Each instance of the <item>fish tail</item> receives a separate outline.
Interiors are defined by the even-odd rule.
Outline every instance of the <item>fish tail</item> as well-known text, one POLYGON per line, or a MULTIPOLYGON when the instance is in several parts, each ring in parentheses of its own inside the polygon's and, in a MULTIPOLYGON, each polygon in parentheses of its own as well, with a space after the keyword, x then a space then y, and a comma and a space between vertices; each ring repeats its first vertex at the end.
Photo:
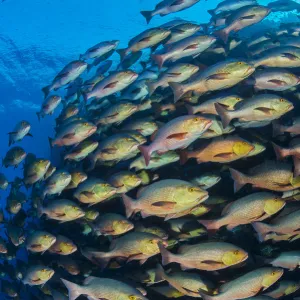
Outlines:
POLYGON ((230 31, 229 32, 228 27, 225 28, 220 30, 215 31, 213 34, 220 39, 226 44, 227 43, 230 31))
POLYGON ((165 248, 164 247, 160 242, 159 245, 158 243, 159 248, 162 258, 162 264, 163 266, 169 264, 174 261, 173 259, 174 255, 165 248))
POLYGON ((82 95, 85 103, 87 103, 90 97, 89 98, 89 93, 85 92, 82 91, 82 95))
POLYGON ((202 290, 197 291, 199 292, 199 294, 203 300, 214 300, 215 298, 216 297, 207 294, 202 290))
POLYGON ((185 86, 186 85, 174 82, 169 82, 169 85, 173 92, 174 96, 174 103, 175 103, 186 93, 185 86))
POLYGON ((47 85, 49 86, 46 86, 42 88, 42 92, 44 93, 45 99, 47 97, 51 90, 51 85, 47 85))
POLYGON ((182 150, 179 152, 180 160, 180 165, 184 165, 188 160, 189 159, 188 152, 187 150, 182 150))
POLYGON ((83 292, 82 291, 82 287, 76 284, 61 278, 61 280, 64 284, 68 290, 69 298, 69 300, 74 300, 78 298, 83 292))
POLYGON ((208 10, 208 12, 213 18, 215 15, 215 11, 213 10, 208 10))
POLYGON ((127 54, 127 49, 119 49, 115 51, 120 55, 120 59, 122 62, 127 54))
POLYGON ((289 156, 289 149, 284 148, 279 146, 272 142, 273 147, 276 155, 277 160, 281 160, 285 158, 287 156, 289 156))
POLYGON ((264 223, 258 222, 253 222, 252 225, 258 236, 259 241, 262 242, 265 240, 266 236, 271 230, 270 225, 264 223))
POLYGON ((142 15, 146 20, 147 24, 149 24, 152 18, 152 11, 142 11, 140 12, 142 15))
POLYGON ((234 181, 234 191, 235 193, 239 191, 247 182, 245 179, 245 175, 242 173, 234 169, 230 168, 229 168, 232 178, 234 181))
POLYGON ((155 91, 157 87, 157 86, 156 82, 152 81, 154 82, 148 82, 147 84, 149 96, 151 96, 155 91))
POLYGON ((278 121, 274 121, 272 122, 273 132, 273 137, 275 137, 282 134, 283 132, 282 127, 278 121))
POLYGON ((215 103, 214 105, 217 112, 221 119, 223 127, 226 128, 230 123, 232 119, 232 116, 230 112, 226 110, 223 106, 218 103, 215 103))
POLYGON ((162 55, 156 54, 152 54, 151 57, 155 62, 159 68, 160 69, 162 68, 165 60, 165 57, 162 55))
POLYGON ((298 177, 300 174, 300 159, 298 157, 294 156, 293 156, 294 172, 294 177, 298 177))
POLYGON ((193 106, 189 104, 185 104, 185 106, 188 112, 188 114, 192 115, 195 114, 195 110, 194 106, 193 106))
POLYGON ((221 226, 220 225, 217 221, 218 220, 198 220, 198 222, 204 226, 205 226, 208 231, 213 232, 217 231, 221 226))
POLYGON ((160 264, 158 264, 155 271, 155 282, 159 282, 165 280, 166 273, 165 272, 163 268, 160 264))
POLYGON ((49 143, 51 150, 53 148, 54 144, 53 143, 53 139, 49 137, 48 138, 49 143))
POLYGON ((40 112, 36 112, 36 114, 38 118, 39 122, 41 117, 41 116, 40 112))
POLYGON ((89 72, 93 67, 95 65, 91 64, 88 64, 87 67, 87 73, 89 73, 89 72))
POLYGON ((143 71, 147 68, 147 62, 143 61, 141 61, 140 63, 141 67, 142 65, 143 71))
POLYGON ((144 158, 146 166, 148 166, 151 158, 151 154, 152 154, 151 148, 150 146, 140 145, 138 148, 142 154, 144 158))
POLYGON ((133 199, 125 194, 122 194, 122 197, 126 212, 126 214, 127 218, 131 217, 133 214, 135 210, 135 206, 134 205, 135 203, 133 199))

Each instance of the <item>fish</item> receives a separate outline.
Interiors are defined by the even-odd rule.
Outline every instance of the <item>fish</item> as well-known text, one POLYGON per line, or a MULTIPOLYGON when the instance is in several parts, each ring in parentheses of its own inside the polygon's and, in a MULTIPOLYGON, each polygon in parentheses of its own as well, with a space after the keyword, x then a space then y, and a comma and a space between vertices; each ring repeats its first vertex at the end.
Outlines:
POLYGON ((272 161, 265 161, 265 162, 250 169, 249 175, 244 174, 230 167, 230 172, 232 177, 234 181, 234 189, 237 193, 245 184, 249 183, 255 187, 266 189, 273 191, 287 191, 296 189, 299 185, 299 178, 293 176, 292 168, 291 164, 272 161))
POLYGON ((225 12, 233 12, 245 6, 258 4, 257 3, 256 0, 243 0, 236 2, 238 1, 230 0, 227 0, 220 2, 215 9, 211 10, 207 10, 209 11, 207 12, 213 16, 215 16, 225 12))
POLYGON ((116 49, 120 41, 116 40, 111 40, 113 41, 107 41, 101 42, 90 48, 83 54, 81 54, 79 58, 80 60, 97 59, 97 58, 102 56, 115 49, 116 49))
POLYGON ((288 251, 284 252, 281 252, 278 257, 275 258, 270 260, 270 264, 274 267, 278 267, 290 270, 291 271, 292 271, 300 267, 300 252, 298 251, 288 251))
POLYGON ((29 136, 32 137, 32 134, 29 132, 31 127, 30 123, 24 120, 18 123, 12 131, 8 133, 9 135, 9 146, 10 146, 15 143, 22 140, 25 136, 29 136))
POLYGON ((276 299, 295 293, 296 291, 300 289, 300 285, 299 282, 291 280, 281 280, 279 283, 278 287, 271 291, 264 294, 266 295, 276 299))
POLYGON ((267 192, 260 192, 251 194, 234 201, 230 203, 223 209, 221 217, 215 220, 197 220, 202 224, 209 230, 218 230, 221 226, 226 226, 228 230, 233 230, 237 226, 245 224, 253 223, 258 221, 262 221, 274 215, 284 208, 286 202, 280 197, 275 194, 267 192))
POLYGON ((229 298, 233 300, 236 299, 243 299, 257 295, 260 292, 265 290, 274 284, 280 279, 283 274, 283 270, 279 268, 268 268, 266 267, 264 268, 257 269, 245 274, 240 277, 222 285, 221 286, 217 295, 213 296, 210 296, 200 292, 200 294, 205 300, 220 299, 218 300, 224 299, 224 300, 229 298), (240 287, 243 286, 243 289, 240 287))
POLYGON ((27 250, 28 250, 35 253, 44 252, 48 250, 56 241, 56 237, 52 234, 48 232, 42 231, 34 231, 26 240, 26 246, 27 250))
POLYGON ((46 98, 50 92, 54 90, 55 91, 77 79, 87 68, 87 63, 78 59, 67 64, 55 77, 50 85, 43 88, 42 90, 45 96, 46 98))
POLYGON ((43 192, 43 197, 46 197, 46 195, 56 195, 54 194, 60 195, 64 189, 68 186, 72 179, 71 174, 63 170, 57 170, 59 171, 55 171, 53 175, 49 178, 45 184, 45 186, 43 192))
POLYGON ((164 51, 157 54, 153 54, 151 57, 156 63, 161 70, 166 61, 170 62, 174 62, 185 57, 195 57, 202 53, 216 42, 216 38, 212 36, 206 35, 194 35, 177 42, 164 47, 164 51))
POLYGON ((49 95, 44 99, 40 112, 38 112, 36 113, 39 120, 47 115, 52 115, 57 107, 58 107, 62 100, 61 96, 55 95, 49 95))
POLYGON ((112 176, 110 177, 108 181, 113 187, 117 188, 117 193, 126 193, 140 185, 142 182, 141 178, 136 175, 135 173, 128 171, 121 171, 123 172, 116 173, 112 176))
POLYGON ((0 173, 0 189, 2 190, 6 190, 9 184, 8 181, 6 177, 3 173, 0 173))
POLYGON ((216 36, 223 40, 224 43, 227 43, 229 35, 232 31, 237 32, 244 28, 257 23, 261 21, 269 14, 271 10, 267 7, 259 5, 247 5, 241 7, 233 12, 230 16, 226 18, 226 28, 213 32, 216 36))
POLYGON ((136 200, 131 199, 128 195, 122 194, 123 201, 126 209, 126 214, 128 218, 134 213, 140 211, 143 218, 153 215, 165 217, 165 215, 168 215, 167 219, 174 218, 177 214, 197 206, 208 198, 208 193, 200 188, 182 180, 174 179, 167 179, 155 182, 143 189, 136 200))
POLYGON ((216 91, 229 88, 234 86, 248 77, 256 70, 253 65, 241 60, 232 59, 228 59, 206 68, 204 71, 196 73, 198 74, 194 76, 193 75, 193 79, 186 83, 180 83, 170 82, 169 85, 173 91, 174 97, 174 102, 177 102, 182 96, 188 92, 192 91, 199 96, 208 92, 216 91))
POLYGON ((77 251, 77 247, 73 242, 73 241, 66 237, 61 235, 58 235, 55 241, 48 250, 51 254, 52 253, 60 255, 69 255, 77 251))
POLYGON ((186 9, 194 5, 200 1, 201 0, 162 0, 162 1, 158 3, 153 11, 141 11, 142 16, 145 17, 147 24, 149 24, 152 18, 156 15, 165 16, 172 13, 181 11, 186 9))
POLYGON ((6 167, 4 168, 12 167, 17 168, 20 163, 25 159, 27 154, 23 148, 18 146, 17 146, 9 149, 5 156, 2 160, 2 166, 6 167))
POLYGON ((47 281, 51 279, 55 272, 54 271, 54 270, 48 267, 41 265, 32 265, 34 266, 30 266, 27 270, 23 280, 22 280, 24 284, 31 285, 29 286, 41 285, 45 284, 47 281))
POLYGON ((65 155, 64 158, 65 160, 69 160, 80 161, 84 159, 89 155, 98 147, 99 143, 99 142, 87 139, 84 140, 76 146, 73 147, 70 152, 65 155))
POLYGON ((160 154, 166 152, 170 150, 175 150, 181 148, 185 148, 194 141, 201 136, 201 134, 207 130, 211 125, 212 121, 203 117, 199 116, 181 116, 167 123, 159 129, 152 143, 148 146, 139 146, 139 149, 143 155, 145 160, 146 166, 148 165, 151 158, 151 154, 154 152, 158 152, 160 154))
POLYGON ((215 105, 216 110, 222 121, 224 128, 226 128, 230 123, 232 119, 237 118, 241 123, 246 122, 263 122, 265 121, 270 122, 279 118, 286 113, 292 110, 294 107, 292 103, 286 99, 274 94, 265 94, 252 97, 252 98, 242 102, 232 111, 229 111, 217 103, 215 105))
POLYGON ((140 300, 147 300, 147 298, 142 295, 140 291, 129 285, 117 280, 106 278, 99 278, 91 276, 85 279, 82 286, 71 282, 64 279, 61 279, 64 284, 67 288, 69 293, 69 299, 74 300, 78 298, 81 294, 87 295, 91 299, 106 299, 103 297, 110 297, 107 299, 115 300, 125 298, 123 299, 140 300))
POLYGON ((232 266, 236 265, 244 261, 248 258, 248 253, 236 246, 228 243, 222 242, 208 242, 204 243, 190 245, 183 245, 179 247, 177 254, 174 254, 165 249, 162 245, 159 245, 160 250, 162 257, 162 265, 166 265, 172 262, 180 264, 182 270, 193 269, 203 270, 208 271, 213 271, 225 269, 232 266))

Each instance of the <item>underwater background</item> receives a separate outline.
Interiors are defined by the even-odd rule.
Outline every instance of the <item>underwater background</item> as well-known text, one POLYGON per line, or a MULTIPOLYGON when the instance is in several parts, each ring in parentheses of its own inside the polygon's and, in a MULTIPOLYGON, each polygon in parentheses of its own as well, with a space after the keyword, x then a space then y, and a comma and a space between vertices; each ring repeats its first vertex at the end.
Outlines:
MULTIPOLYGON (((164 17, 155 17, 148 26, 139 11, 152 9, 157 1, 151 0, 11 0, 4 0, 0 4, 0 139, 0 157, 3 158, 8 150, 8 132, 12 130, 16 123, 21 120, 27 120, 31 125, 31 133, 34 138, 25 138, 18 145, 25 149, 26 153, 34 153, 37 157, 50 158, 53 165, 59 165, 60 154, 56 147, 52 152, 47 138, 54 135, 55 119, 58 115, 58 112, 39 121, 36 114, 40 109, 43 98, 41 88, 50 83, 52 79, 68 62, 78 59, 80 53, 84 53, 86 49, 96 44, 100 41, 111 40, 120 40, 119 48, 124 48, 132 37, 145 30, 167 22, 176 18, 180 18, 201 24, 209 21, 210 17, 207 11, 216 7, 222 1, 214 0, 202 0, 191 8, 181 12, 164 17)), ((283 22, 298 22, 297 12, 277 12, 270 15, 262 22, 242 31, 241 35, 260 31, 263 27, 276 28, 283 22)), ((22 177, 23 172, 21 164, 17 169, 2 167, 1 171, 6 175, 9 181, 18 176, 22 177)), ((0 191, 0 206, 5 207, 5 201, 10 189, 6 191, 0 191)), ((119 61, 119 55, 115 52, 110 59, 114 60, 116 65, 119 61)), ((137 64, 131 68, 135 71, 141 71, 141 67, 137 64)), ((265 5, 272 1, 258 0, 258 4, 265 5)))

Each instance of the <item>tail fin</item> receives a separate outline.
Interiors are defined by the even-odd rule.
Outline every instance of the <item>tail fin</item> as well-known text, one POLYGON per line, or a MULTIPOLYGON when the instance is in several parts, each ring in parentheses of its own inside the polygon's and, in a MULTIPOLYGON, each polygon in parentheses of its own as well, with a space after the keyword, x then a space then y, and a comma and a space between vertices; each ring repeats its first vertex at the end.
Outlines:
POLYGON ((189 159, 188 155, 188 151, 186 150, 182 150, 179 152, 180 160, 180 165, 184 165, 188 160, 189 159))
POLYGON ((111 257, 109 256, 109 252, 107 252, 93 251, 96 249, 88 249, 90 250, 81 249, 81 251, 82 255, 95 264, 101 267, 102 271, 107 266, 110 261, 111 257))
POLYGON ((273 147, 276 155, 277 160, 281 160, 283 159, 287 156, 289 156, 289 149, 283 148, 279 146, 272 142, 273 147))
POLYGON ((162 264, 163 266, 171 263, 172 261, 173 263, 172 257, 173 259, 174 254, 173 254, 163 247, 162 243, 160 243, 158 244, 159 248, 162 258, 162 264))
POLYGON ((199 292, 198 290, 199 294, 203 300, 214 300, 215 298, 214 297, 216 296, 212 296, 205 293, 204 292, 203 290, 199 290, 199 292))
POLYGON ((94 64, 88 64, 87 67, 87 73, 89 73, 89 72, 94 66, 94 64))
POLYGON ((226 44, 227 43, 230 31, 229 32, 227 26, 226 28, 219 30, 215 31, 213 34, 217 36, 220 39, 226 44))
POLYGON ((215 15, 215 11, 213 10, 207 10, 207 11, 213 18, 215 15))
POLYGON ((234 169, 230 168, 229 168, 232 178, 234 181, 234 191, 235 193, 239 191, 247 182, 245 179, 245 175, 242 173, 234 169))
POLYGON ((187 91, 186 92, 184 84, 177 83, 173 82, 169 82, 169 85, 173 92, 174 96, 174 103, 176 103, 187 91))
POLYGON ((166 58, 162 55, 156 54, 152 54, 151 57, 155 62, 158 66, 160 70, 163 66, 165 59, 166 58))
POLYGON ((68 290, 69 298, 69 300, 74 300, 78 298, 82 293, 83 295, 82 287, 76 284, 61 278, 61 280, 64 284, 68 290))
POLYGON ((140 151, 144 157, 145 162, 146 166, 148 166, 150 161, 152 152, 150 146, 141 145, 138 147, 140 151))
POLYGON ((223 127, 225 128, 229 125, 232 118, 231 112, 226 110, 223 106, 218 103, 215 103, 214 105, 217 112, 221 119, 223 127))
POLYGON ((120 55, 120 59, 122 62, 127 54, 127 49, 119 49, 115 51, 120 55))
POLYGON ((252 223, 252 225, 256 232, 257 232, 259 241, 262 242, 264 241, 266 236, 272 229, 271 230, 270 225, 264 223, 258 222, 254 222, 256 223, 252 223))
POLYGON ((53 139, 49 137, 48 136, 49 146, 50 144, 50 149, 54 148, 53 147, 53 139))
POLYGON ((141 61, 140 63, 141 67, 142 65, 143 71, 147 68, 147 62, 143 61, 141 61))
POLYGON ((195 114, 195 110, 194 106, 193 106, 189 104, 185 104, 185 106, 188 112, 188 114, 192 115, 195 114))
POLYGON ((122 197, 126 212, 126 214, 127 218, 131 217, 135 211, 134 203, 135 205, 135 203, 133 199, 125 194, 122 194, 122 197))
POLYGON ((151 96, 155 91, 157 87, 157 83, 154 81, 150 82, 147 83, 147 84, 149 96, 151 96))
POLYGON ((218 220, 198 220, 198 222, 204 226, 205 226, 208 231, 213 232, 217 231, 221 226, 220 225, 217 221, 218 220))
POLYGON ((47 86, 46 85, 43 89, 42 87, 42 92, 44 93, 45 99, 47 97, 51 90, 51 85, 47 86))
POLYGON ((40 112, 36 112, 36 114, 38 118, 38 119, 40 122, 41 114, 40 112))
POLYGON ((294 168, 294 177, 298 177, 300 174, 300 159, 295 156, 293 156, 294 168))
POLYGON ((278 121, 273 121, 272 126, 273 124, 273 137, 275 137, 282 134, 283 133, 282 131, 282 127, 278 121))
POLYGON ((160 282, 165 280, 165 275, 166 275, 164 270, 162 266, 159 263, 156 268, 155 275, 155 282, 160 282))
POLYGON ((142 15, 146 20, 147 24, 149 24, 152 18, 152 11, 142 11, 140 12, 142 15))

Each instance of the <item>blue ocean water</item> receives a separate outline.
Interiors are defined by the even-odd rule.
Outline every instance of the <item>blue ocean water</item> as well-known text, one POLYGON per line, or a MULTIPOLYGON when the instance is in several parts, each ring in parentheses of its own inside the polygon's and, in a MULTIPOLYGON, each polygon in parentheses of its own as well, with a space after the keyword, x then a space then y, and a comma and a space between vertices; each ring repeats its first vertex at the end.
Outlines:
MULTIPOLYGON (((141 16, 140 10, 152 10, 158 1, 150 0, 13 0, 5 0, 0 5, 0 48, 1 52, 0 63, 0 157, 3 158, 8 150, 8 132, 12 130, 16 123, 21 120, 27 120, 32 126, 31 132, 34 138, 25 137, 22 142, 17 144, 25 149, 29 153, 33 153, 38 157, 52 158, 53 162, 57 161, 58 154, 50 151, 48 137, 54 135, 54 121, 57 115, 48 116, 39 122, 36 114, 39 110, 44 97, 40 89, 50 83, 53 77, 69 62, 78 58, 80 53, 84 53, 86 49, 101 41, 115 39, 120 41, 120 48, 126 47, 129 39, 148 28, 157 26, 175 18, 181 18, 199 23, 206 23, 210 17, 206 10, 215 8, 220 1, 216 0, 202 0, 190 9, 162 18, 158 16, 153 18, 150 25, 146 25, 145 19, 141 16)), ((298 20, 294 11, 290 13, 276 13, 267 18, 268 26, 276 27, 281 22, 298 20)), ((11 181, 16 176, 22 177, 22 165, 15 169, 9 168, 4 170, 3 166, 1 170, 11 181)), ((5 207, 5 200, 8 192, 0 191, 1 205, 5 207)), ((259 27, 264 25, 260 24, 246 30, 251 31, 259 31, 259 27)), ((119 59, 118 55, 114 54, 112 58, 117 65, 119 59)), ((259 3, 265 5, 272 1, 259 1, 259 3)))

